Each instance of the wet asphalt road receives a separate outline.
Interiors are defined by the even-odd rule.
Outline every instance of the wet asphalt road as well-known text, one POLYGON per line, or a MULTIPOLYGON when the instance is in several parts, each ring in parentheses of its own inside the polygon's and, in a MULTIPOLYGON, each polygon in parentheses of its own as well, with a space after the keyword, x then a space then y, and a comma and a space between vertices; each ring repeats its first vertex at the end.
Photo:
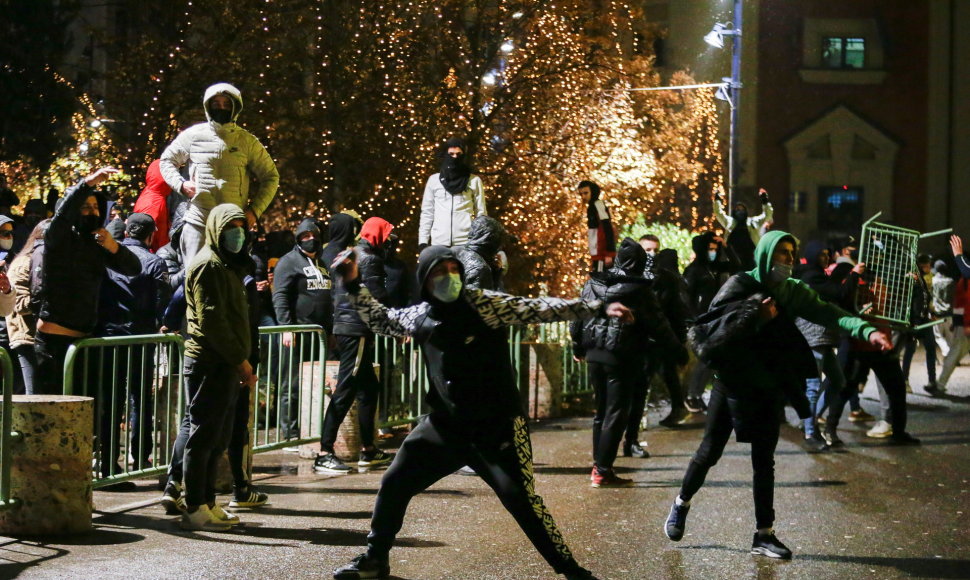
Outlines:
MULTIPOLYGON (((635 480, 635 487, 624 489, 590 489, 590 420, 570 419, 533 425, 537 486, 578 560, 603 579, 713 579, 970 578, 970 533, 967 529, 970 494, 970 366, 958 369, 952 396, 935 400, 920 394, 919 363, 914 363, 915 394, 909 396, 911 432, 924 441, 920 447, 892 447, 864 436, 865 426, 845 422, 840 433, 847 444, 846 452, 808 455, 798 445, 799 431, 785 427, 776 457, 776 532, 796 554, 791 562, 772 561, 748 554, 754 524, 748 446, 732 442, 693 503, 684 540, 674 544, 660 530, 685 467, 700 438, 701 430, 652 428, 645 433, 651 459, 619 458, 618 472, 635 480)), ((139 482, 139 491, 128 493, 96 492, 95 531, 75 538, 1 539, 0 578, 329 578, 332 570, 362 551, 380 472, 328 477, 313 475, 309 462, 287 453, 257 455, 257 485, 271 495, 271 504, 259 510, 238 512, 246 524, 242 530, 231 533, 186 533, 152 501, 160 495, 151 481, 139 482)), ((523 579, 555 577, 480 479, 452 474, 413 500, 396 548, 391 553, 392 577, 406 579, 523 579)), ((868 385, 863 403, 870 412, 877 412, 874 386, 868 385)), ((654 426, 659 414, 649 415, 654 426)))

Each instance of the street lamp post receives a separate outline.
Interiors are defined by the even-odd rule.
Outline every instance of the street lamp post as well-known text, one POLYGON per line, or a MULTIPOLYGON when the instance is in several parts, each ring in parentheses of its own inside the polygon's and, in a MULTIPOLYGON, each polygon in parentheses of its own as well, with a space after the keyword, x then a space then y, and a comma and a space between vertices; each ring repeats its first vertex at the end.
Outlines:
POLYGON ((729 209, 734 203, 737 183, 739 176, 739 135, 738 130, 740 118, 741 73, 742 0, 733 0, 733 22, 729 25, 716 23, 711 32, 704 36, 705 42, 717 48, 723 48, 724 36, 733 36, 731 68, 731 77, 725 79, 727 87, 727 92, 718 91, 718 98, 728 101, 731 111, 729 127, 728 194, 729 209))

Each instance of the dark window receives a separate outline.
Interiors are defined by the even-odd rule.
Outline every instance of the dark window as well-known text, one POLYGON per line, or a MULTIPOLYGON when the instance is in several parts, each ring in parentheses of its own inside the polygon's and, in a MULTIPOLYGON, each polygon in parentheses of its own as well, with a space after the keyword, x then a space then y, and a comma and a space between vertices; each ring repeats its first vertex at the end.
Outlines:
POLYGON ((850 186, 838 186, 836 187, 819 187, 818 221, 817 225, 819 230, 833 234, 858 235, 863 221, 863 188, 850 186))
POLYGON ((848 37, 824 37, 822 47, 822 67, 830 69, 861 69, 865 67, 865 39, 848 37))

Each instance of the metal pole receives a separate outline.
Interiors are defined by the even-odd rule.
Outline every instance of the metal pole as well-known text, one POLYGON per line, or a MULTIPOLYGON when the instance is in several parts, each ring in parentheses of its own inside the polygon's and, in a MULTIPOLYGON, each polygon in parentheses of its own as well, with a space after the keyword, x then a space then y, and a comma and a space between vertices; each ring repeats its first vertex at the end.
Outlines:
POLYGON ((733 28, 735 32, 732 38, 732 54, 730 95, 731 112, 729 132, 728 212, 732 210, 736 197, 736 189, 739 178, 739 123, 741 87, 742 18, 742 0, 734 0, 734 17, 733 28))

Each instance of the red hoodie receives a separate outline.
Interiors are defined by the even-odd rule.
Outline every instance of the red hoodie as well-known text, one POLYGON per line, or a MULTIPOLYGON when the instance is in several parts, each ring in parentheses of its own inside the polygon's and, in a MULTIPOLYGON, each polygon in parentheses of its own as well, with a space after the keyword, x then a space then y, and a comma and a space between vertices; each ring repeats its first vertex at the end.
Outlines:
POLYGON ((153 253, 169 242, 169 231, 170 225, 169 212, 167 204, 167 197, 172 191, 163 178, 160 171, 160 160, 155 160, 150 164, 146 173, 146 184, 135 203, 133 211, 150 215, 155 220, 156 230, 151 247, 153 253))
POLYGON ((374 249, 380 248, 387 240, 390 233, 394 228, 394 226, 382 218, 378 217, 371 217, 365 221, 362 227, 360 237, 370 243, 374 249))

